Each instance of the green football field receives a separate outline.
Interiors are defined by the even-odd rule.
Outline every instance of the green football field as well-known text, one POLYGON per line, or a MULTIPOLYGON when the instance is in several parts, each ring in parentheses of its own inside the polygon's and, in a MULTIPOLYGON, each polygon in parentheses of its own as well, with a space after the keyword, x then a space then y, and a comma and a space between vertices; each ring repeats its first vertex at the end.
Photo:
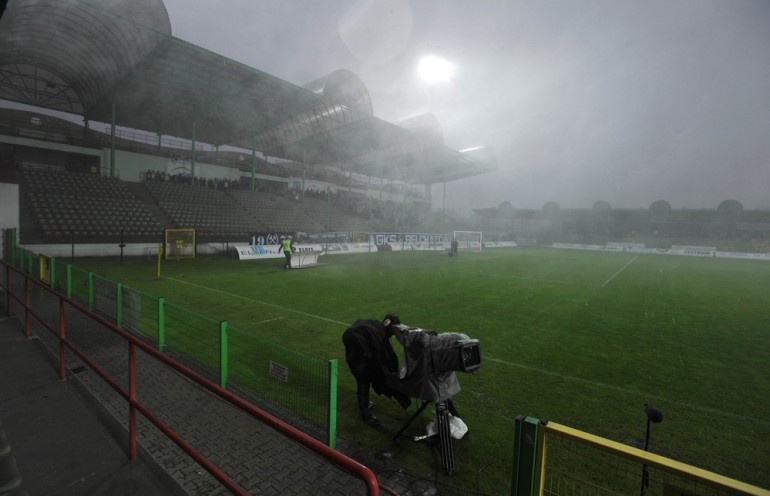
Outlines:
MULTIPOLYGON (((510 492, 514 418, 520 414, 547 419, 636 447, 643 442, 646 423, 644 404, 651 403, 664 412, 664 422, 653 426, 650 446, 652 452, 763 487, 770 486, 770 263, 762 261, 519 248, 467 253, 453 259, 440 252, 400 252, 323 256, 320 267, 283 271, 281 259, 245 262, 219 256, 164 262, 158 279, 155 259, 126 259, 122 265, 114 259, 77 259, 75 265, 201 313, 307 353, 340 360, 338 436, 374 454, 388 453, 407 472, 439 481, 464 493, 505 494, 510 492), (375 430, 360 423, 355 403, 354 383, 345 364, 341 336, 346 326, 359 318, 380 318, 395 311, 405 324, 439 332, 456 331, 480 340, 483 364, 476 374, 457 373, 462 389, 454 401, 470 432, 466 438, 454 442, 456 469, 454 477, 444 475, 437 451, 403 437, 397 443, 391 439, 408 418, 395 401, 379 398, 378 413, 384 424, 375 430)), ((429 408, 408 430, 410 436, 422 434, 431 417, 429 408)))

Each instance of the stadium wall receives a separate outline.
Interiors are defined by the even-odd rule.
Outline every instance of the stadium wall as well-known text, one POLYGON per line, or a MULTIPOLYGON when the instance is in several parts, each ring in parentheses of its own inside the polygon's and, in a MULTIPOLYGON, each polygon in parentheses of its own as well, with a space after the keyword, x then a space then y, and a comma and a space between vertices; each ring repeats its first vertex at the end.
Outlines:
POLYGON ((4 183, 0 183, 0 228, 4 229, 9 228, 19 228, 19 186, 16 184, 4 183))
MULTIPOLYGON (((167 165, 168 159, 164 157, 146 155, 119 150, 116 150, 115 159, 116 167, 119 171, 120 178, 125 181, 133 182, 137 182, 144 178, 147 170, 162 171, 168 172, 167 165)), ((102 170, 109 169, 110 149, 105 149, 102 164, 102 170)))
MULTIPOLYGON (((191 161, 186 159, 162 157, 120 150, 116 150, 116 168, 119 169, 121 179, 132 182, 142 181, 147 170, 160 171, 172 175, 191 172, 191 161)), ((207 179, 212 178, 233 180, 241 178, 241 171, 234 168, 200 162, 196 162, 196 177, 207 179)), ((102 171, 109 168, 110 149, 105 149, 102 164, 102 171)))
MULTIPOLYGON (((161 171, 174 174, 180 172, 182 168, 190 171, 190 159, 186 160, 165 156, 152 155, 116 149, 115 154, 116 172, 123 181, 137 182, 141 180, 147 170, 161 171)), ((0 135, 0 143, 5 143, 17 146, 27 151, 26 155, 34 155, 34 151, 49 156, 53 153, 60 153, 62 164, 74 154, 94 157, 98 157, 99 165, 103 173, 110 169, 110 148, 90 148, 68 144, 14 136, 0 135)), ((240 179, 241 171, 232 167, 228 167, 200 162, 196 162, 196 176, 205 178, 240 179)), ((25 155, 22 151, 19 156, 15 157, 16 161, 23 160, 25 155)), ((41 157, 38 161, 48 161, 41 157)), ((184 150, 189 154, 191 150, 184 150)))
POLYGON ((673 245, 669 248, 649 248, 642 244, 636 243, 609 243, 605 245, 553 243, 551 247, 561 249, 571 249, 597 251, 615 251, 652 254, 661 255, 672 255, 706 257, 723 258, 743 259, 766 260, 770 261, 770 253, 756 253, 742 252, 720 251, 716 247, 708 246, 695 246, 673 245))
MULTIPOLYGON (((618 251, 664 255, 676 255, 739 259, 770 260, 770 253, 756 253, 721 251, 717 250, 713 247, 701 247, 673 246, 669 249, 650 248, 637 243, 630 244, 612 243, 604 245, 553 243, 552 248, 600 251, 618 251)), ((321 247, 325 254, 376 253, 387 245, 390 251, 445 251, 449 249, 449 241, 430 244, 408 243, 397 242, 380 245, 373 243, 335 243, 319 245, 297 245, 301 247, 316 249, 321 247)), ((20 245, 26 249, 52 258, 120 256, 121 252, 118 244, 78 244, 74 246, 67 244, 42 244, 38 245, 20 245)), ((242 259, 282 258, 277 245, 242 245, 219 243, 198 243, 195 251, 199 255, 211 255, 224 253, 230 248, 240 253, 254 255, 242 259)), ((123 256, 157 256, 160 244, 142 243, 124 245, 123 256)), ((484 242, 484 249, 518 247, 516 242, 484 242)), ((5 207, 6 195, 0 203, 5 207)), ((0 194, 4 191, 0 183, 0 194)), ((3 215, 7 214, 4 208, 3 215)))
MULTIPOLYGON (((0 183, 0 227, 5 233, 5 229, 14 229, 18 230, 20 224, 19 215, 19 186, 16 184, 4 183, 0 183)), ((0 257, 4 256, 4 242, 0 242, 0 257)))

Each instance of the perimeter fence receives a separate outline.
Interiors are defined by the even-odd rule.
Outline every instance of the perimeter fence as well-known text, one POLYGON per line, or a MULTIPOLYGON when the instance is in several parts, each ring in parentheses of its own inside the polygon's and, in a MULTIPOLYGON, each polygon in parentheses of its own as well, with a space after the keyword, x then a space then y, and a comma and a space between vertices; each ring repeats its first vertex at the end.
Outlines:
POLYGON ((524 416, 518 416, 515 423, 514 467, 511 494, 516 496, 531 495, 558 496, 586 495, 605 496, 627 495, 654 496, 770 496, 770 491, 633 447, 552 422, 524 416))
MULTIPOLYGON (((89 273, 76 277, 79 271, 57 268, 56 261, 15 246, 12 256, 0 261, 0 306, 7 315, 19 317, 28 339, 34 337, 58 355, 58 374, 61 379, 76 376, 113 417, 128 429, 129 459, 139 456, 139 444, 191 494, 221 494, 223 485, 229 493, 243 495, 261 493, 270 488, 283 494, 317 494, 320 489, 326 494, 379 494, 379 482, 371 470, 296 427, 232 391, 242 386, 229 384, 227 389, 169 354, 158 350, 159 343, 150 337, 154 332, 165 333, 163 318, 154 330, 148 327, 147 334, 131 332, 128 322, 141 322, 143 317, 137 311, 143 298, 159 303, 148 295, 134 294, 126 288, 89 273), (90 282, 80 298, 67 296, 82 278, 90 282), (58 274, 61 290, 53 289, 58 274)), ((260 340, 245 347, 253 354, 263 354, 308 368, 312 357, 279 347, 275 352, 270 342, 260 340)), ((288 394, 285 389, 273 394, 292 409, 296 398, 283 401, 285 397, 306 394, 288 394)), ((219 323, 223 336, 241 334, 219 323)), ((215 375, 226 382, 226 368, 222 367, 215 375)), ((162 304, 149 309, 165 316, 162 304)), ((303 374, 291 367, 292 378, 303 374)), ((303 381, 300 386, 307 389, 312 381, 303 381)), ((200 324, 201 329, 212 323, 209 319, 200 324)))
POLYGON ((310 355, 260 337, 252 330, 234 328, 225 320, 216 320, 159 297, 129 287, 57 259, 38 254, 16 245, 12 230, 8 230, 10 240, 5 244, 8 264, 71 298, 82 303, 91 311, 106 318, 117 327, 131 332, 156 346, 158 350, 173 356, 223 387, 244 395, 260 407, 308 433, 332 448, 336 447, 336 421, 338 365, 337 361, 310 355))

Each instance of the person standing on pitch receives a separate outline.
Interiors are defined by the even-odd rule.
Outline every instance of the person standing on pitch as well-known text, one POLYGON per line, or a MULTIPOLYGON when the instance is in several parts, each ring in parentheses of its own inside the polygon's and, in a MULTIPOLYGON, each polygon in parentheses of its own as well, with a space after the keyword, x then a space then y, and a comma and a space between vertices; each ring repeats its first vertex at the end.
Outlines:
POLYGON ((390 342, 390 337, 394 334, 391 326, 401 324, 398 316, 389 313, 381 322, 373 319, 359 319, 343 332, 342 340, 345 348, 345 358, 357 385, 357 403, 363 422, 371 426, 381 425, 381 420, 369 412, 376 405, 369 400, 370 387, 378 394, 396 399, 404 409, 408 408, 411 402, 408 396, 398 390, 396 386, 398 370, 398 357, 390 342))
POLYGON ((284 268, 289 269, 291 268, 291 261, 292 255, 295 251, 292 236, 288 236, 282 240, 280 244, 280 248, 283 252, 285 257, 285 263, 284 268))

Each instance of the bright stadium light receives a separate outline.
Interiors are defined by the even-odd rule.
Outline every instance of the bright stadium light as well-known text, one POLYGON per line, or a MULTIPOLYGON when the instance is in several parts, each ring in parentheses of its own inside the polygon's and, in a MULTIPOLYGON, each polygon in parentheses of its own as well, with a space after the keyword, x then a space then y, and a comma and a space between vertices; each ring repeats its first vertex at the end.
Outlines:
POLYGON ((455 66, 445 59, 433 55, 422 57, 419 63, 417 69, 419 77, 424 81, 428 83, 433 83, 446 82, 450 81, 455 71, 455 66))

